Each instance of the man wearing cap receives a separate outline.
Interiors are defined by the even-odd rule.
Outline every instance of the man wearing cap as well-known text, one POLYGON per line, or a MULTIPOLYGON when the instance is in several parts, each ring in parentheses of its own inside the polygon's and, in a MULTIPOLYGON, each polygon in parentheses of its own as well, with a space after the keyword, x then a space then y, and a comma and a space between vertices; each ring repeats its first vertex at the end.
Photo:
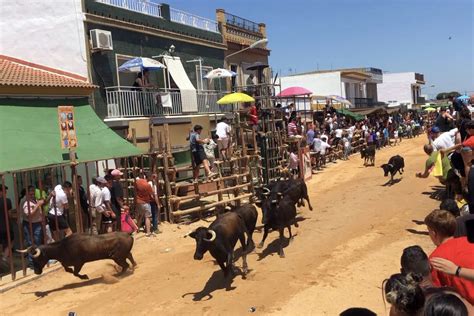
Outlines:
POLYGON ((8 237, 7 230, 7 226, 8 224, 10 235, 10 245, 14 238, 12 227, 10 224, 5 221, 5 213, 8 213, 12 208, 12 203, 10 199, 5 197, 8 187, 0 184, 0 243, 2 246, 3 251, 2 255, 2 259, 5 263, 10 255, 11 255, 10 250, 8 237), (7 209, 5 211, 5 200, 7 209))
POLYGON ((446 132, 442 132, 437 126, 435 126, 431 128, 432 141, 433 139, 432 144, 435 150, 439 151, 440 150, 449 148, 455 145, 455 140, 456 136, 458 133, 458 129, 456 128, 450 130, 446 132))
MULTIPOLYGON (((116 218, 120 218, 121 214, 121 210, 123 206, 123 189, 122 185, 120 181, 121 177, 123 174, 120 170, 115 169, 110 172, 110 175, 113 177, 111 189, 111 203, 112 209, 116 216, 116 218)), ((121 222, 116 220, 117 227, 117 231, 121 231, 121 222)))
POLYGON ((49 205, 48 223, 52 231, 63 231, 66 237, 72 234, 72 231, 69 226, 65 213, 68 208, 68 196, 70 196, 72 192, 72 183, 66 180, 62 185, 60 184, 55 187, 52 194, 49 205))

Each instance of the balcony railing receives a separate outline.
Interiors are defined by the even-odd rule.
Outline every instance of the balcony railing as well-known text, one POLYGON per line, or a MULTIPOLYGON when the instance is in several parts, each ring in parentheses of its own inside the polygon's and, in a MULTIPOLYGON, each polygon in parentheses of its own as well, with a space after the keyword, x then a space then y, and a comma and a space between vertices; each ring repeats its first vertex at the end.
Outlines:
POLYGON ((161 9, 161 5, 147 0, 94 0, 97 2, 112 6, 118 7, 124 9, 152 16, 162 18, 161 9))
POLYGON ((218 105, 217 101, 226 93, 218 91, 197 91, 197 98, 198 108, 197 112, 189 112, 183 113, 183 107, 180 90, 174 89, 161 89, 137 90, 133 87, 126 87, 122 86, 118 87, 106 87, 107 109, 107 118, 135 117, 152 117, 173 115, 192 114, 215 113, 223 113, 232 111, 232 105, 218 105), (171 108, 162 106, 161 101, 161 94, 170 94, 172 104, 171 108))
POLYGON ((217 33, 219 32, 217 22, 212 20, 195 15, 176 9, 170 7, 170 15, 171 21, 204 30, 217 33))
POLYGON ((372 107, 375 105, 372 98, 349 98, 355 107, 355 108, 359 108, 372 107))
POLYGON ((259 28, 258 24, 254 22, 229 13, 225 13, 226 20, 226 24, 232 25, 252 32, 257 33, 259 32, 259 28))

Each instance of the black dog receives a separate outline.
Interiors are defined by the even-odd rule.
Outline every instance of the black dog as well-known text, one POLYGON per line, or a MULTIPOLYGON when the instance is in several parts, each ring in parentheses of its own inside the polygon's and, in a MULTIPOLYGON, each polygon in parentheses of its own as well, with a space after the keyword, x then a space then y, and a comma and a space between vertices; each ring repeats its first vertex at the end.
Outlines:
POLYGON ((403 174, 404 170, 404 158, 398 155, 397 155, 390 158, 388 164, 384 164, 380 167, 384 170, 384 175, 386 178, 390 172, 391 178, 390 183, 393 183, 393 179, 394 175, 398 172, 401 174, 399 175, 403 174))

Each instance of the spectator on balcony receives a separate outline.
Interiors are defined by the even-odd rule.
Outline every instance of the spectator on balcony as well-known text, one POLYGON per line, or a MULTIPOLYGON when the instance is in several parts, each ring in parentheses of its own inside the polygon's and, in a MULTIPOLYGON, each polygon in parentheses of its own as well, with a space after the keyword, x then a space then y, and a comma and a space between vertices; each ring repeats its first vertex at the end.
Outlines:
POLYGON ((148 87, 152 87, 153 85, 150 83, 149 78, 149 71, 146 69, 142 70, 144 71, 138 73, 133 85, 134 89, 135 90, 139 91, 144 89, 148 87))
POLYGON ((247 79, 246 82, 246 88, 247 94, 252 95, 254 94, 255 90, 254 74, 252 72, 247 79))

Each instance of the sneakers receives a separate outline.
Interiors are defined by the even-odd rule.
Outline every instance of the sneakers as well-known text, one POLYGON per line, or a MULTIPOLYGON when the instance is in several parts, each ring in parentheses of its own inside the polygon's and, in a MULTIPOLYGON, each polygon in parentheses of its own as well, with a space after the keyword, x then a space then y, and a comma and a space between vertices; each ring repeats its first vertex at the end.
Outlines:
POLYGON ((156 235, 153 231, 152 233, 148 233, 144 235, 147 237, 156 237, 156 235))
POLYGON ((218 174, 214 172, 210 172, 207 177, 209 179, 211 179, 217 176, 218 174))

